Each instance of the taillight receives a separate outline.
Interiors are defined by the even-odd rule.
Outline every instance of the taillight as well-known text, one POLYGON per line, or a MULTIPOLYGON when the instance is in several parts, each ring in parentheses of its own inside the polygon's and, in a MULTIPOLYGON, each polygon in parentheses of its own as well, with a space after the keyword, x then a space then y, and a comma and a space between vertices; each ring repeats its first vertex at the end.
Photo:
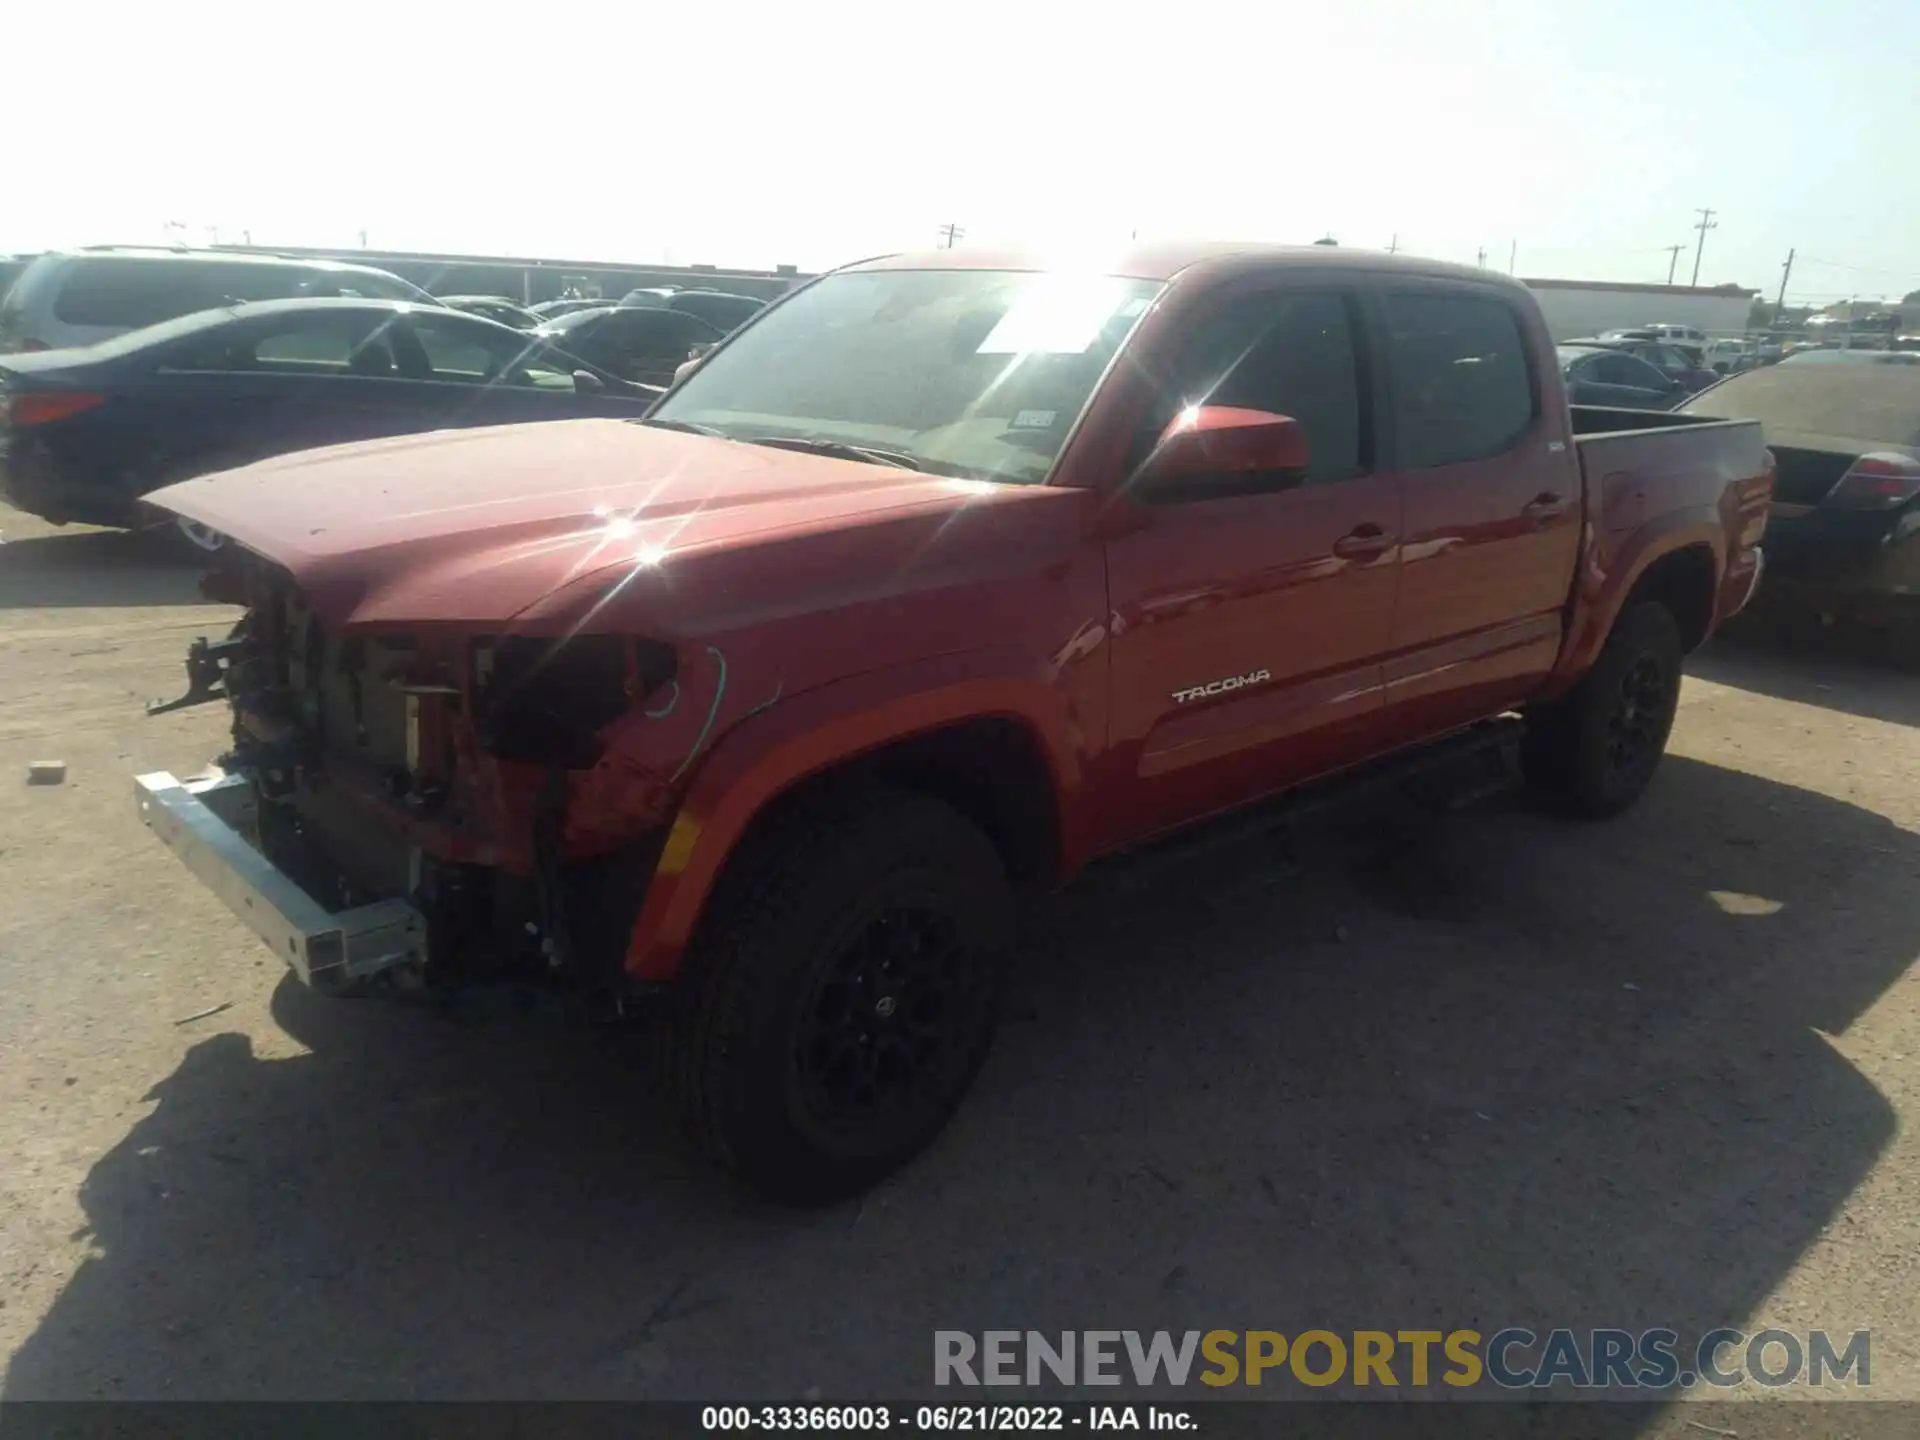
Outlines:
POLYGON ((14 428, 53 423, 87 411, 104 403, 105 395, 75 392, 25 392, 12 395, 6 418, 14 428))
POLYGON ((1842 508, 1871 509, 1894 509, 1920 495, 1920 462, 1898 454, 1869 454, 1858 459, 1829 493, 1825 504, 1842 508))

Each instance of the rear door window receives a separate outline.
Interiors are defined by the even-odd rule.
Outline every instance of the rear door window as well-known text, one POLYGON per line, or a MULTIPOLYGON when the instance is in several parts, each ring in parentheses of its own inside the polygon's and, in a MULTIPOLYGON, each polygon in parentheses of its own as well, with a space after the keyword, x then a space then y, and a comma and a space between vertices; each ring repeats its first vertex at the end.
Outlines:
POLYGON ((1596 359, 1592 366, 1592 378, 1605 384, 1658 390, 1666 387, 1665 377, 1646 363, 1626 355, 1610 355, 1596 359))
POLYGON ((187 343, 169 357, 165 370, 391 378, 396 372, 395 358, 383 330, 376 330, 373 316, 334 311, 282 318, 243 326, 226 327, 187 343))
POLYGON ((490 384, 573 391, 572 368, 540 344, 485 323, 467 323, 451 312, 442 317, 415 311, 409 326, 424 351, 434 380, 466 384, 490 384))
POLYGON ((1519 319, 1510 304, 1491 296, 1435 290, 1390 292, 1385 299, 1397 439, 1403 468, 1434 468, 1502 455, 1519 444, 1537 415, 1537 399, 1519 319))

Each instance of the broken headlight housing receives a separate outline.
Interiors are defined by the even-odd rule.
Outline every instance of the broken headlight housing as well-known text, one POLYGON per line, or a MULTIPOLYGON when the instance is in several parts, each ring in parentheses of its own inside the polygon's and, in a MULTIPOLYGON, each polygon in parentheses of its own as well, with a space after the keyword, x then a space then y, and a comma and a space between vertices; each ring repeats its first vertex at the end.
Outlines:
POLYGON ((591 769, 604 750, 599 733, 674 677, 678 662, 671 645, 623 636, 579 635, 553 638, 520 636, 489 637, 474 643, 472 658, 478 729, 482 748, 496 759, 578 770, 591 769))

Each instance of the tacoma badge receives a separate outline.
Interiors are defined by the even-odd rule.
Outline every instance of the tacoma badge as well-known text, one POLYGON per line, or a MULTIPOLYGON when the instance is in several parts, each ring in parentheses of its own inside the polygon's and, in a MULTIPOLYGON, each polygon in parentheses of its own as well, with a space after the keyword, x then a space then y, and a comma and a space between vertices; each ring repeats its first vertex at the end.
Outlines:
POLYGON ((1267 669, 1261 668, 1245 674, 1226 677, 1203 685, 1175 691, 1173 697, 1177 704, 1185 704, 1201 698, 1207 698, 1250 686, 1267 683, 1273 678, 1267 669))

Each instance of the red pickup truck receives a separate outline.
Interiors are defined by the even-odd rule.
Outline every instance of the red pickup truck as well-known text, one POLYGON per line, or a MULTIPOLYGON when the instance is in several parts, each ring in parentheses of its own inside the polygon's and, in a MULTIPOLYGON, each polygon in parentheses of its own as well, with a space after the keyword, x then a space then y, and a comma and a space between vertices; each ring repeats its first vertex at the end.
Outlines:
POLYGON ((222 697, 234 711, 233 748, 207 778, 139 777, 136 798, 157 834, 309 983, 336 991, 530 977, 655 1017, 664 1082, 698 1140, 753 1185, 796 1200, 844 1194, 884 1175, 936 1135, 983 1062, 1008 974, 1018 897, 1061 885, 1094 859, 1496 723, 1524 725, 1523 774, 1572 811, 1617 812, 1650 781, 1675 712, 1683 656, 1744 605, 1758 581, 1772 467, 1757 423, 1567 407, 1551 338, 1527 289, 1486 272, 1333 249, 1147 248, 1075 270, 983 253, 877 259, 825 275, 771 306, 687 372, 642 423, 596 420, 431 435, 307 452, 156 491, 153 502, 233 538, 206 591, 247 608, 230 637, 194 645, 184 703, 222 697))

